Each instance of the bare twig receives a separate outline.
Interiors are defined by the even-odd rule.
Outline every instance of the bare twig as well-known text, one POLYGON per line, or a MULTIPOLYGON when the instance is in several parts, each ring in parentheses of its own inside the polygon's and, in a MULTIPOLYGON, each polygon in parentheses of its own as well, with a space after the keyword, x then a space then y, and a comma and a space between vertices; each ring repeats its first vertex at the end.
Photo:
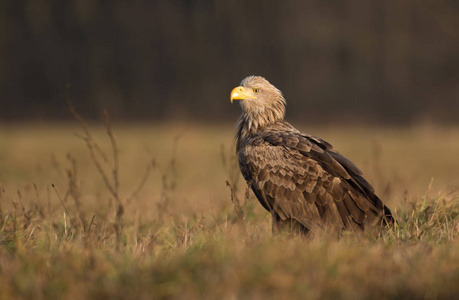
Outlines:
MULTIPOLYGON (((221 145, 221 159, 226 175, 227 173, 228 180, 226 180, 226 185, 230 188, 231 194, 231 200, 233 204, 236 215, 238 219, 244 219, 245 215, 239 199, 237 195, 238 189, 238 183, 240 174, 237 168, 235 160, 230 158, 229 161, 225 154, 225 150, 224 145, 221 145)), ((246 202, 248 198, 248 190, 246 190, 245 195, 246 202)))
POLYGON ((115 197, 117 201, 119 200, 118 195, 111 183, 108 177, 102 167, 96 155, 96 150, 102 157, 106 157, 102 150, 100 149, 94 141, 88 129, 84 120, 76 111, 74 107, 68 99, 66 99, 68 109, 71 114, 79 123, 86 135, 82 137, 86 144, 90 153, 92 159, 107 188, 111 194, 115 197))
POLYGON ((103 114, 107 132, 107 134, 109 137, 112 145, 113 157, 114 164, 112 172, 113 173, 114 191, 116 194, 116 199, 119 199, 118 195, 119 189, 119 167, 118 150, 116 140, 114 135, 113 134, 111 124, 111 119, 109 114, 108 111, 104 110, 103 114))
POLYGON ((68 192, 74 200, 76 209, 77 210, 77 214, 83 227, 83 231, 86 231, 87 227, 87 222, 84 211, 83 212, 82 207, 80 199, 81 195, 78 187, 77 178, 78 173, 77 172, 77 164, 75 159, 69 154, 68 153, 67 157, 70 162, 71 162, 72 168, 67 170, 67 174, 69 187, 69 191, 68 192))
POLYGON ((138 197, 138 193, 142 190, 145 185, 148 178, 150 174, 151 169, 153 164, 149 164, 146 166, 146 170, 145 173, 136 189, 134 191, 126 200, 129 201, 133 198, 135 197, 136 198, 138 197))
POLYGON ((118 150, 115 137, 112 132, 110 117, 107 111, 104 111, 104 121, 108 135, 110 139, 112 147, 113 155, 112 178, 112 182, 107 175, 97 156, 98 153, 106 163, 108 161, 104 152, 100 148, 92 137, 83 118, 77 113, 74 107, 66 94, 66 102, 70 113, 79 123, 83 130, 85 135, 81 137, 85 141, 92 159, 92 160, 104 182, 106 187, 115 200, 116 204, 115 219, 115 230, 117 234, 117 245, 118 247, 121 240, 122 224, 122 219, 124 212, 124 208, 119 195, 119 169, 118 150))
POLYGON ((239 198, 237 196, 236 188, 230 184, 230 183, 227 179, 226 184, 230 189, 231 193, 231 200, 234 206, 234 209, 238 218, 243 219, 244 217, 244 212, 240 204, 239 198))
POLYGON ((72 220, 72 219, 67 208, 64 203, 61 197, 54 184, 51 185, 55 192, 63 207, 68 216, 69 216, 70 220, 72 220))

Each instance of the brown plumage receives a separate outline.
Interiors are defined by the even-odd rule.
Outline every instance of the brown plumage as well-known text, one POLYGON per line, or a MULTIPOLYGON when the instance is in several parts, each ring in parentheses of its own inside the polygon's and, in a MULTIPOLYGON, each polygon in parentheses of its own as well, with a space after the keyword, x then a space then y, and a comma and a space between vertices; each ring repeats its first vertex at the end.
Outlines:
POLYGON ((286 102, 281 92, 262 77, 250 76, 242 80, 241 86, 234 88, 231 94, 231 100, 244 100, 240 102, 243 112, 237 124, 236 145, 240 169, 245 179, 264 208, 273 215, 273 232, 285 227, 307 233, 331 228, 338 230, 346 229, 355 230, 363 230, 371 226, 385 226, 394 222, 391 212, 374 193, 374 189, 362 176, 362 172, 351 162, 335 150, 330 144, 319 138, 300 132, 284 120, 286 102))

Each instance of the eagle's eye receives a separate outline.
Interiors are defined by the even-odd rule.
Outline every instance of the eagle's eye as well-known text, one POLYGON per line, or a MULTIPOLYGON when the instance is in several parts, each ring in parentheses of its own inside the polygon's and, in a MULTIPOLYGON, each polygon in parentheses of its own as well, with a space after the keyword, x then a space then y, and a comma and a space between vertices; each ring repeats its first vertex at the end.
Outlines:
POLYGON ((254 88, 253 91, 255 93, 259 93, 260 91, 260 89, 258 88, 254 88))

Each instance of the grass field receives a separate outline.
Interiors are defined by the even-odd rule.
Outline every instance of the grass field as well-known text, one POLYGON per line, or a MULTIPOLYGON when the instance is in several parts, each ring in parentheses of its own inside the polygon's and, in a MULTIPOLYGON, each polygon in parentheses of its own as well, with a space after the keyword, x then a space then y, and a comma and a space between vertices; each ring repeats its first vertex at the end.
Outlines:
POLYGON ((450 299, 459 297, 459 129, 427 126, 408 128, 326 127, 298 128, 325 139, 358 165, 397 218, 398 226, 378 236, 362 235, 347 235, 338 240, 319 238, 312 240, 271 235, 270 218, 251 193, 246 197, 246 187, 235 164, 233 144, 233 124, 206 125, 193 123, 176 124, 128 124, 114 126, 112 140, 102 125, 89 125, 90 138, 79 125, 59 124, 0 124, 0 299, 256 299, 450 299))

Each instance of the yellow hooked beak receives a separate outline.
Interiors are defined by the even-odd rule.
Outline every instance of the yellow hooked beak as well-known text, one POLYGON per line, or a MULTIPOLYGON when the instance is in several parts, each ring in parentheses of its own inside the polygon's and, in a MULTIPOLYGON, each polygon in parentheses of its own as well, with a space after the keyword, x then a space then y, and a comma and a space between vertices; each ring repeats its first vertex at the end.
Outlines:
POLYGON ((255 96, 249 95, 246 91, 244 87, 240 86, 238 86, 231 91, 230 99, 232 104, 233 102, 233 100, 246 100, 252 98, 256 98, 255 96))

